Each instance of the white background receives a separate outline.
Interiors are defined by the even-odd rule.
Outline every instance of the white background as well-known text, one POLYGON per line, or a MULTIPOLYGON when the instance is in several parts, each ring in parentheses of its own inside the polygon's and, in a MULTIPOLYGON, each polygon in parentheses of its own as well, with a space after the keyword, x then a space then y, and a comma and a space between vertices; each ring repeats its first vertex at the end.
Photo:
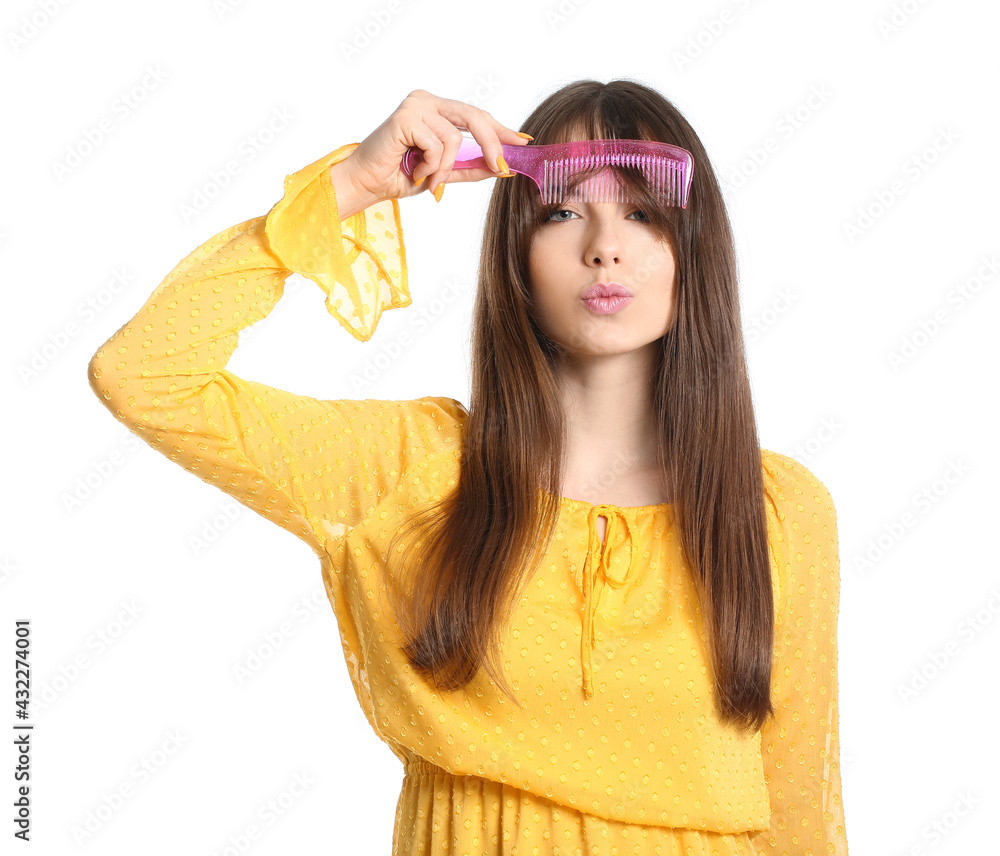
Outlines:
MULTIPOLYGON (((8 666, 1 692, 3 720, 13 725, 14 619, 32 621, 33 723, 33 853, 220 854, 253 823, 267 828, 248 854, 389 853, 402 767, 370 730, 354 696, 316 558, 307 546, 132 438, 92 394, 85 375, 89 358, 141 305, 180 258, 226 227, 266 212, 281 195, 284 177, 344 143, 361 141, 416 87, 478 104, 515 129, 540 99, 571 79, 632 77, 662 90, 693 122, 725 183, 740 254, 744 315, 762 446, 800 459, 829 487, 838 511, 841 550, 840 711, 845 812, 852 855, 995 853, 1000 575, 996 558, 998 223, 998 7, 986 2, 663 2, 344 3, 186 0, 169 3, 16 1, 0 14, 4 130, 0 163, 0 260, 4 273, 4 536, 0 551, 0 634, 8 666), (241 685, 233 670, 288 620, 296 628, 273 657, 241 685), (313 782, 270 827, 258 810, 288 791, 297 773, 313 782), (80 844, 74 833, 125 784, 133 792, 80 844), (210 176, 235 157, 241 169, 220 192, 210 176), (183 741, 172 755, 155 754, 174 734, 183 741), (104 118, 113 130, 86 147, 104 118), (199 190, 214 197, 190 216, 199 190), (142 761, 154 761, 155 775, 135 775, 142 761), (92 495, 72 502, 89 478, 92 495)), ((372 341, 359 344, 326 313, 318 287, 293 276, 278 307, 244 337, 229 367, 241 376, 323 398, 468 397, 468 330, 488 182, 449 186, 440 205, 427 194, 401 203, 414 306, 384 316, 372 341), (362 387, 351 382, 380 357, 423 309, 436 317, 431 330, 362 387), (437 299, 449 286, 462 295, 444 314, 437 299)), ((2 758, 4 851, 12 834, 13 730, 2 758)))

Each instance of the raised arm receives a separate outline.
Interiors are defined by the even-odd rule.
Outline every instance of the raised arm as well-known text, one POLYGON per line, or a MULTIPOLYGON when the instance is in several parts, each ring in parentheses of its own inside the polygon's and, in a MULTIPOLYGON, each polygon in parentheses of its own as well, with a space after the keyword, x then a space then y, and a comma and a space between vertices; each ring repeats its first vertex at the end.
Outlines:
POLYGON ((772 696, 777 715, 761 728, 761 747, 772 815, 769 829, 752 837, 757 853, 787 856, 848 856, 841 783, 838 710, 837 641, 840 579, 836 512, 828 490, 804 466, 785 456, 769 452, 765 453, 765 478, 777 540, 775 557, 778 564, 780 607, 776 616, 772 696))
MULTIPOLYGON (((370 338, 383 310, 410 305, 398 199, 450 179, 456 127, 472 127, 481 145, 499 152, 499 132, 506 142, 526 142, 476 108, 417 91, 362 143, 343 146, 286 178, 284 196, 266 216, 245 221, 214 236, 177 265, 158 286, 142 308, 97 351, 87 367, 90 386, 113 415, 159 452, 320 550, 327 540, 360 522, 399 481, 407 449, 436 443, 435 433, 458 416, 454 400, 429 398, 412 401, 322 401, 240 378, 225 368, 238 344, 239 331, 265 317, 283 294, 283 282, 293 270, 313 280, 325 291, 327 310, 360 342, 370 338), (419 145, 426 152, 414 178, 432 177, 422 188, 399 171, 401 157, 409 145, 419 145), (338 192, 344 199, 345 211, 338 209, 338 192)), ((454 176, 454 180, 472 180, 494 174, 484 168, 454 176)))
MULTIPOLYGON (((268 216, 245 221, 214 236, 177 265, 152 294, 143 307, 96 352, 88 367, 90 386, 111 412, 149 445, 318 549, 332 524, 354 525, 397 480, 407 427, 407 402, 322 401, 240 378, 225 368, 238 344, 239 331, 265 317, 283 294, 284 280, 295 267, 282 259, 288 251, 281 240, 272 242, 269 224, 277 221, 290 232, 298 228, 306 242, 323 243, 331 262, 343 271, 334 286, 345 290, 345 295, 327 307, 357 338, 365 339, 378 316, 363 305, 360 293, 384 295, 376 310, 409 304, 402 240, 395 201, 377 204, 341 224, 332 193, 327 193, 329 208, 316 202, 329 188, 329 165, 316 163, 285 181, 292 189, 268 216), (365 228, 369 224, 385 224, 381 230, 365 228), (352 284, 359 297, 346 296, 352 284)), ((346 146, 322 159, 327 163, 347 157, 355 146, 346 146)))

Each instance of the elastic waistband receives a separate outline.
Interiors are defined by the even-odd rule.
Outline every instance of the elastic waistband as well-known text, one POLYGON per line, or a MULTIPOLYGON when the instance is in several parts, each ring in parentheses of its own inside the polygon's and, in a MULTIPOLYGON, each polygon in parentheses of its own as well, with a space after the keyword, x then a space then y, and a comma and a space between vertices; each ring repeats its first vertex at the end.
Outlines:
POLYGON ((434 775, 441 774, 451 776, 450 772, 430 762, 423 759, 418 759, 407 762, 404 766, 404 775, 434 775))

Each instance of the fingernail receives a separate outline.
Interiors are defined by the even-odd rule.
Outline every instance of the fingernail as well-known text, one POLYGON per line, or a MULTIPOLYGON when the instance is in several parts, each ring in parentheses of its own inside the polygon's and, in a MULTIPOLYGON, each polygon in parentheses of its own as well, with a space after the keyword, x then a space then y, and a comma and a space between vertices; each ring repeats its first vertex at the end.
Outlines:
POLYGON ((501 170, 503 175, 509 175, 510 171, 508 166, 502 154, 497 155, 497 165, 501 170))
POLYGON ((531 140, 535 139, 532 136, 522 132, 516 132, 516 135, 520 137, 526 139, 531 140))
POLYGON ((415 186, 419 186, 424 180, 426 177, 426 175, 415 181, 415 186))
POLYGON ((444 182, 440 182, 434 190, 433 193, 437 202, 440 202, 443 195, 445 184, 444 186, 444 182))
POLYGON ((496 174, 496 178, 508 177, 512 177, 518 173, 511 171, 510 172, 504 173, 500 173, 496 174))

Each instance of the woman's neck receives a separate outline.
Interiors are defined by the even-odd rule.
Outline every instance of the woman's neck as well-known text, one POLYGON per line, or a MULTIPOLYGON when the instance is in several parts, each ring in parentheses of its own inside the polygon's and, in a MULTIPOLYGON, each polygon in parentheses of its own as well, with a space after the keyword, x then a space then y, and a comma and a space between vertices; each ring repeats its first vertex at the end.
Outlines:
POLYGON ((563 478, 564 494, 591 494, 596 500, 580 495, 574 498, 625 505, 655 504, 667 500, 658 462, 656 421, 653 409, 652 375, 660 342, 639 350, 611 356, 571 356, 559 366, 566 425, 563 478), (623 502, 613 498, 637 497, 655 497, 648 502, 623 502))

